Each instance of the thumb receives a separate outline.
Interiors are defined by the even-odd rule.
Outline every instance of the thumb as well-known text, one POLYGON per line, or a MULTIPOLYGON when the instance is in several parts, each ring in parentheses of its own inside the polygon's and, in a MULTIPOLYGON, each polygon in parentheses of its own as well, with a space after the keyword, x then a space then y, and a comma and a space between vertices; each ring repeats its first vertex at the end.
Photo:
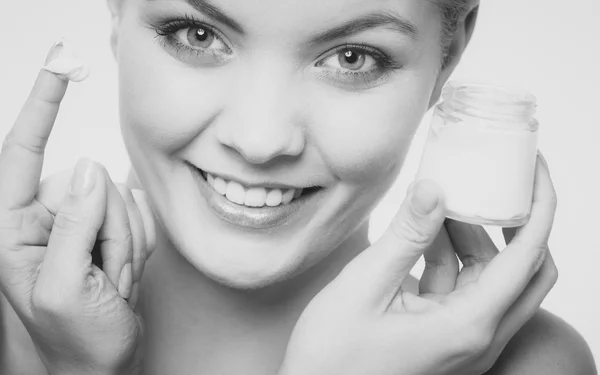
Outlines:
POLYGON ((84 288, 86 277, 91 273, 91 252, 95 243, 97 234, 104 220, 106 209, 106 185, 103 175, 96 164, 91 161, 84 159, 78 162, 71 180, 68 192, 56 215, 46 251, 41 267, 36 287, 40 287, 51 294, 58 293, 64 296, 73 295, 84 288))
POLYGON ((421 180, 412 184, 406 198, 397 214, 386 231, 380 239, 351 262, 346 273, 350 275, 356 285, 355 291, 361 291, 365 297, 376 304, 380 304, 383 299, 386 306, 392 301, 417 260, 433 242, 441 229, 445 218, 445 207, 441 187, 429 180, 421 180))

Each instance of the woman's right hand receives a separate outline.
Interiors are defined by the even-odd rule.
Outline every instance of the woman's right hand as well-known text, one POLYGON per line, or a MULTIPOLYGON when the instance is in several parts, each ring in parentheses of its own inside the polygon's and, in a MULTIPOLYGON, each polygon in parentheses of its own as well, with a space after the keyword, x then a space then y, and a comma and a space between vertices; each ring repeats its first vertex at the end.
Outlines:
POLYGON ((104 168, 90 161, 79 161, 71 179, 70 173, 57 175, 40 182, 45 147, 67 87, 67 81, 52 73, 42 70, 25 105, 4 142, 0 156, 0 287, 26 328, 47 370, 53 375, 76 374, 134 374, 140 362, 141 321, 133 310, 145 262, 155 246, 154 224, 151 210, 142 192, 132 192, 113 183, 104 168), (92 263, 92 250, 102 255, 102 270, 92 263))
POLYGON ((386 375, 441 374, 480 375, 489 370, 511 338, 537 311, 542 301, 557 280, 557 271, 547 247, 556 207, 556 197, 546 164, 537 159, 534 198, 530 221, 515 233, 513 229, 504 231, 508 245, 500 254, 482 227, 449 221, 443 227, 445 211, 442 195, 438 186, 429 181, 422 181, 413 186, 394 221, 381 239, 350 262, 339 275, 310 302, 294 328, 279 375, 307 374, 386 375), (401 290, 401 286, 420 255, 425 255, 426 267, 420 283, 420 295, 401 290), (464 267, 459 271, 458 256, 464 267))

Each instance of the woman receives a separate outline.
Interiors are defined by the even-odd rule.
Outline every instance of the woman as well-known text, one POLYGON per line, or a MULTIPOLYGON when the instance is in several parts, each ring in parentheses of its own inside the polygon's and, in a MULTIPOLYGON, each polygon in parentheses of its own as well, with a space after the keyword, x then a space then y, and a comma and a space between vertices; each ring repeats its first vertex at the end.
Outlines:
POLYGON ((358 374, 541 373, 591 373, 594 365, 575 354, 587 350, 577 335, 551 315, 542 312, 529 321, 556 280, 556 270, 546 247, 554 213, 554 194, 546 165, 538 163, 532 220, 517 233, 505 231, 510 246, 500 255, 482 229, 450 221, 443 227, 443 196, 435 184, 425 181, 414 185, 388 232, 372 247, 366 239, 368 214, 398 174, 413 134, 427 108, 438 100, 441 87, 458 62, 475 26, 477 3, 464 1, 370 0, 293 1, 108 0, 113 16, 113 49, 119 65, 121 125, 134 170, 128 187, 143 189, 148 197, 114 185, 103 170, 90 162, 79 162, 70 189, 60 175, 38 186, 41 156, 67 82, 43 70, 0 156, 2 227, 2 290, 26 328, 36 349, 26 354, 42 361, 6 365, 6 373, 91 373, 185 374, 190 373, 301 374, 354 373, 358 374), (407 272, 423 253, 429 265, 419 285, 420 297, 407 272), (102 259, 102 270, 90 264, 95 240, 102 259), (155 246, 156 253, 144 269, 144 260, 155 246), (145 321, 143 333, 133 307, 145 321), (456 253, 465 267, 459 274, 456 253), (150 206, 159 224, 154 227, 150 206))

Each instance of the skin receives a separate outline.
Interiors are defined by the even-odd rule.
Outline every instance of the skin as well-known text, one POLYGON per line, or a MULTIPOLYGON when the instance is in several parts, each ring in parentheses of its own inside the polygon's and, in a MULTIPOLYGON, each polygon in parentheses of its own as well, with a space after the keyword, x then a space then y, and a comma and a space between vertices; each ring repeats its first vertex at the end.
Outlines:
MULTIPOLYGON (((183 1, 145 3, 137 0, 108 2, 113 12, 113 45, 119 68, 122 131, 139 183, 150 197, 164 232, 159 234, 157 257, 147 267, 140 302, 148 328, 148 367, 158 373, 201 366, 215 371, 224 364, 273 372, 295 321, 310 299, 339 273, 345 264, 368 245, 366 218, 398 174, 416 129, 454 65, 440 73, 440 19, 434 5, 409 0, 379 1, 330 1, 325 12, 320 2, 264 1, 249 3, 222 1, 214 3, 248 31, 245 37, 220 26, 235 48, 236 60, 218 67, 191 67, 152 39, 157 34, 147 26, 168 15, 180 15, 194 10, 183 1), (189 161, 202 169, 260 181, 277 180, 295 184, 321 185, 326 187, 319 205, 285 226, 264 232, 244 230, 217 219, 208 209, 183 161, 189 161), (322 70, 314 66, 322 55, 345 43, 366 43, 385 49, 402 68, 392 72, 384 83, 370 88, 317 78, 322 70), (410 20, 420 30, 417 41, 383 27, 324 44, 306 47, 312 34, 368 13, 388 9, 410 20), (215 327, 239 327, 245 333, 241 336, 215 327), (170 325, 164 316, 177 316, 179 330, 170 325), (203 321, 182 311, 202 311, 203 321), (235 334, 236 344, 222 339, 235 334), (259 347, 256 343, 267 341, 273 345, 259 347), (180 343, 184 331, 187 338, 183 347, 180 343)), ((471 30, 462 29, 456 45, 459 56, 471 30)))
MULTIPOLYGON (((139 311, 146 322, 145 351, 145 374, 188 373, 201 367, 206 373, 276 373, 290 334, 304 308, 354 257, 368 247, 366 218, 398 174, 414 133, 426 109, 438 99, 440 89, 460 57, 472 32, 472 24, 462 25, 451 49, 454 59, 440 72, 439 16, 432 5, 411 0, 378 1, 330 0, 324 12, 321 2, 264 1, 243 3, 226 0, 214 2, 248 31, 245 38, 217 25, 236 48, 236 58, 218 67, 194 63, 156 42, 156 32, 150 28, 168 14, 189 12, 202 17, 182 1, 156 1, 152 6, 141 0, 109 1, 113 16, 113 46, 119 66, 122 131, 135 171, 128 184, 145 188, 159 222, 156 254, 147 265, 141 285, 139 311), (185 160, 205 169, 238 177, 284 181, 291 185, 315 184, 324 186, 320 202, 286 225, 259 232, 241 228, 215 218, 198 192, 185 160), (366 87, 319 76, 323 69, 314 65, 321 55, 338 45, 346 43, 372 43, 386 50, 402 66, 376 85, 366 87), (384 27, 322 45, 306 47, 310 34, 368 12, 381 9, 394 10, 418 26, 418 37, 415 41, 384 27)), ((453 230, 455 235, 478 237, 460 227, 453 230)), ((478 262, 476 269, 486 267, 478 262)))
POLYGON ((147 27, 147 21, 191 10, 183 1, 165 2, 126 1, 120 10, 116 51, 120 72, 122 132, 138 178, 155 204, 159 219, 180 252, 195 268, 222 284, 241 289, 255 289, 280 282, 304 271, 337 250, 364 220, 395 178, 401 166, 413 135, 428 105, 437 82, 440 57, 438 21, 432 7, 420 5, 413 1, 337 1, 330 4, 331 10, 323 12, 317 3, 265 2, 244 6, 232 1, 219 3, 220 7, 248 30, 246 38, 229 32, 232 43, 238 43, 236 60, 218 67, 191 69, 155 42, 155 32, 147 27), (185 160, 218 175, 229 174, 239 180, 252 179, 258 183, 271 180, 283 181, 293 186, 325 185, 321 202, 285 226, 266 231, 244 230, 215 219, 195 186, 192 173, 182 165, 185 160), (319 56, 340 44, 341 40, 309 48, 303 47, 314 32, 382 8, 389 8, 416 22, 420 31, 418 43, 385 28, 348 38, 347 42, 367 41, 385 46, 404 67, 392 74, 385 84, 366 90, 357 85, 340 86, 339 81, 318 79, 317 74, 324 70, 313 66, 319 56), (342 9, 356 9, 343 18, 331 19, 331 14, 339 14, 342 9))

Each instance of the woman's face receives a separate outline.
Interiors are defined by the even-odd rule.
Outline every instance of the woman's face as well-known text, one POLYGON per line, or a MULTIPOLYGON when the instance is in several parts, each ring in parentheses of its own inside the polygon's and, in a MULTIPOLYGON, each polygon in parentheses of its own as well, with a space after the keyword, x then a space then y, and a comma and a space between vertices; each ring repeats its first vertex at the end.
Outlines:
POLYGON ((434 4, 423 0, 129 0, 124 2, 116 18, 118 45, 116 50, 120 74, 120 104, 123 136, 139 180, 154 202, 159 219, 178 250, 193 266, 219 282, 239 288, 255 288, 288 278, 324 259, 360 225, 396 178, 414 133, 428 107, 438 78, 441 55, 439 43, 441 20, 434 4))

